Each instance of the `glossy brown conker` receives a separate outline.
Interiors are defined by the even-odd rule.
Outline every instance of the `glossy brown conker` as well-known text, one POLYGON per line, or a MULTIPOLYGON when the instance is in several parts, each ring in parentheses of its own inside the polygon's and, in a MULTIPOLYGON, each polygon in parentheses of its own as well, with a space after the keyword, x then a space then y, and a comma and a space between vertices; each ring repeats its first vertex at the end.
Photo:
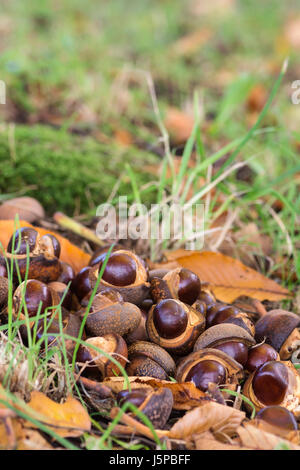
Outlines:
POLYGON ((187 326, 188 320, 187 313, 179 303, 172 299, 165 299, 160 302, 154 307, 153 314, 153 320, 155 327, 157 331, 161 337, 167 339, 171 339, 181 335, 185 330, 187 326))
POLYGON ((214 348, 220 350, 224 352, 234 359, 239 363, 244 366, 246 364, 248 357, 248 349, 247 345, 241 342, 233 341, 228 341, 218 345, 214 345, 214 348))
POLYGON ((22 308, 22 313, 27 312, 29 317, 35 316, 38 312, 40 307, 40 313, 44 312, 46 308, 54 306, 53 305, 51 290, 47 285, 37 280, 30 280, 21 284, 14 294, 13 301, 13 305, 15 313, 17 314, 22 305, 23 294, 24 296, 24 302, 26 306, 22 308))
POLYGON ((275 349, 271 346, 265 343, 255 346, 248 351, 248 359, 245 365, 245 369, 250 372, 254 371, 265 363, 270 361, 274 361, 279 360, 279 355, 275 349))
POLYGON ((35 248, 38 235, 38 232, 32 228, 28 227, 23 227, 15 231, 15 235, 10 238, 6 251, 9 253, 14 253, 20 255, 26 255, 28 249, 30 254, 35 248))
POLYGON ((265 421, 271 425, 279 427, 288 430, 293 431, 298 429, 297 421, 293 413, 282 406, 275 405, 273 406, 268 406, 259 410, 256 415, 256 419, 260 419, 265 421))
MULTIPOLYGON (((102 277, 108 283, 115 286, 121 286, 121 287, 130 285, 135 283, 136 278, 136 274, 137 266, 135 260, 131 257, 124 253, 113 252, 110 256, 108 260, 102 277)), ((102 263, 100 262, 99 268, 102 263)))
POLYGON ((277 405, 283 402, 288 386, 288 372, 285 365, 277 361, 269 361, 258 368, 254 374, 252 384, 253 391, 258 400, 265 405, 277 405))
POLYGON ((194 382, 195 386, 201 390, 205 392, 208 388, 210 382, 217 384, 224 384, 226 380, 226 371, 222 364, 216 361, 212 360, 205 360, 198 363, 191 368, 187 375, 185 379, 186 382, 190 381, 194 382))
POLYGON ((73 280, 71 286, 71 290, 74 292, 80 302, 92 289, 92 286, 90 281, 89 274, 92 268, 90 267, 83 267, 79 272, 73 280))
POLYGON ((194 273, 188 269, 182 268, 179 273, 179 279, 178 296, 179 300, 187 304, 192 305, 197 299, 199 295, 201 289, 201 285, 199 277, 194 273))
POLYGON ((208 328, 209 327, 222 323, 229 318, 238 315, 239 311, 237 308, 229 305, 223 304, 215 304, 207 308, 206 320, 206 324, 208 328))

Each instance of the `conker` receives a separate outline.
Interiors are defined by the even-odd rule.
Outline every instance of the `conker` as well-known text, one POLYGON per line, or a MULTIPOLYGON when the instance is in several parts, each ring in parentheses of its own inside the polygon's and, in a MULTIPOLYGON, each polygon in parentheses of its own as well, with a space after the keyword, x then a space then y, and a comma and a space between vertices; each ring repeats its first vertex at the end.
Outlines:
POLYGON ((198 297, 201 289, 201 285, 199 277, 194 273, 188 269, 184 268, 180 270, 179 275, 180 281, 179 279, 178 296, 179 300, 190 305, 194 303, 198 297))
POLYGON ((223 351, 242 365, 244 366, 246 364, 248 357, 248 349, 247 345, 241 342, 233 341, 229 341, 223 343, 219 345, 215 345, 214 348, 223 351))
POLYGON ((256 371, 253 378, 252 385, 253 391, 260 402, 266 405, 277 405, 283 402, 288 386, 288 372, 285 365, 277 361, 271 361, 264 364, 259 368, 256 371))
POLYGON ((171 339, 181 335, 185 330, 187 326, 188 320, 187 313, 179 303, 172 299, 161 300, 154 308, 153 313, 153 320, 157 331, 162 338, 171 339))
POLYGON ((185 379, 186 382, 190 381, 194 382, 195 386, 204 392, 207 391, 210 382, 217 384, 224 384, 226 381, 226 370, 221 364, 216 361, 212 360, 205 360, 198 363, 190 369, 185 379))
POLYGON ((274 361, 279 360, 279 355, 275 349, 271 346, 265 343, 258 345, 249 350, 248 355, 248 359, 245 365, 245 369, 250 372, 254 371, 265 363, 270 361, 274 361))
MULTIPOLYGON (((126 286, 130 285, 134 283, 136 279, 136 274, 137 266, 134 259, 126 254, 122 253, 115 252, 110 255, 105 268, 102 278, 107 282, 112 285, 117 286, 126 286)), ((100 261, 99 270, 102 264, 100 261)))
POLYGON ((30 317, 37 315, 39 308, 41 303, 40 314, 44 312, 46 308, 53 306, 53 302, 52 298, 51 289, 45 284, 37 280, 27 280, 25 288, 25 292, 23 291, 24 287, 24 283, 21 284, 14 294, 13 301, 13 306, 16 315, 19 310, 22 304, 23 294, 24 292, 24 302, 25 302, 28 315, 30 317))
POLYGON ((256 419, 260 419, 265 421, 271 425, 279 427, 288 430, 293 431, 298 429, 297 421, 293 413, 285 408, 281 406, 273 405, 275 406, 269 406, 261 409, 256 415, 256 419))
POLYGON ((22 227, 16 231, 14 236, 11 237, 7 247, 7 253, 14 253, 20 255, 26 255, 28 249, 29 253, 33 251, 36 245, 37 238, 38 232, 32 228, 26 227, 22 227))

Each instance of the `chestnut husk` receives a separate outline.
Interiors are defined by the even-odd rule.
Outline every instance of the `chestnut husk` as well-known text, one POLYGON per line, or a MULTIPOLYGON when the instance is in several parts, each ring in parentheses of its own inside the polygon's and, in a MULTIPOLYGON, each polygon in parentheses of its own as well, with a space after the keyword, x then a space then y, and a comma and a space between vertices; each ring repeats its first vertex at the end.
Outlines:
MULTIPOLYGON (((141 319, 141 313, 139 308, 135 305, 128 302, 124 302, 120 295, 112 290, 112 295, 106 292, 100 293, 97 294, 94 299, 86 319, 86 331, 91 336, 103 336, 110 333, 115 333, 121 336, 129 334, 135 330, 139 326, 141 319)), ((79 311, 83 317, 87 311, 83 309, 79 311)))
MULTIPOLYGON (((133 252, 125 250, 119 250, 114 252, 114 254, 124 254, 131 257, 135 261, 136 265, 136 278, 135 283, 124 286, 118 286, 111 284, 107 282, 102 278, 99 285, 98 290, 100 293, 108 288, 109 288, 120 293, 124 301, 140 306, 144 300, 149 295, 149 291, 150 285, 148 281, 148 275, 147 270, 143 261, 136 255, 133 252)), ((98 278, 100 266, 96 266, 89 271, 89 278, 92 290, 95 286, 98 278)))
POLYGON ((145 341, 137 341, 128 348, 128 355, 129 363, 126 370, 129 376, 139 376, 152 377, 164 380, 168 380, 170 376, 174 376, 176 368, 175 362, 169 354, 162 348, 156 344, 145 341))
POLYGON ((146 326, 147 332, 150 340, 165 349, 170 353, 177 355, 184 355, 191 351, 199 335, 204 331, 205 325, 205 316, 192 307, 174 299, 185 311, 187 315, 187 326, 184 332, 177 337, 170 339, 162 338, 156 329, 153 319, 153 313, 156 306, 155 304, 150 310, 147 317, 146 326))

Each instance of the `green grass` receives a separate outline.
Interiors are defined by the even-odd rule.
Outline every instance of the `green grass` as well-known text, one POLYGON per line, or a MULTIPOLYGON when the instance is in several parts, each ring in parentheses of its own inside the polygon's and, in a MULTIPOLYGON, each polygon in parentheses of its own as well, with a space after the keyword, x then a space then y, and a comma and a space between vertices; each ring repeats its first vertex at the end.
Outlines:
POLYGON ((13 135, 15 152, 13 155, 7 129, 0 133, 0 163, 1 167, 0 184, 0 192, 5 193, 20 193, 35 197, 42 203, 50 214, 59 209, 70 214, 75 212, 84 213, 90 211, 94 214, 97 206, 109 197, 115 185, 119 182, 119 191, 126 192, 130 187, 124 164, 135 159, 139 169, 139 185, 146 181, 150 178, 143 170, 143 163, 155 161, 154 157, 147 152, 137 149, 125 150, 113 143, 108 147, 98 142, 92 137, 75 136, 64 130, 56 130, 48 126, 37 125, 32 127, 21 125, 15 127, 13 135))

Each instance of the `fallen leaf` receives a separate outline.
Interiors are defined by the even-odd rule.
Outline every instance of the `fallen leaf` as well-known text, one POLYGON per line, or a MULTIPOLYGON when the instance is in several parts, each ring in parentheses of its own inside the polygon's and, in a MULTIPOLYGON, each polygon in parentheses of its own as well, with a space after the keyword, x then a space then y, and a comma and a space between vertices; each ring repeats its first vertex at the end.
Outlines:
POLYGON ((278 301, 288 297, 292 297, 292 294, 286 289, 282 287, 274 281, 266 277, 235 259, 219 253, 209 252, 189 251, 180 249, 165 254, 168 262, 177 261, 178 265, 191 270, 197 274, 202 281, 208 283, 208 288, 213 292, 217 299, 223 302, 231 303, 239 297, 243 296, 247 296, 261 301, 265 300, 278 301))
POLYGON ((214 438, 214 436, 209 432, 205 432, 207 433, 198 434, 194 435, 192 440, 197 451, 198 450, 248 450, 250 449, 243 447, 238 446, 240 445, 235 445, 223 443, 214 438))
MULTIPOLYGON (((61 404, 55 402, 42 393, 34 390, 31 395, 31 399, 27 406, 33 410, 32 417, 41 421, 45 424, 54 427, 57 434, 63 437, 76 437, 80 436, 85 432, 91 431, 91 422, 88 413, 79 401, 70 396, 61 404)), ((34 426, 29 420, 26 425, 31 428, 34 426)), ((27 414, 30 414, 30 410, 27 408, 27 414)))
POLYGON ((181 144, 187 141, 192 131, 194 125, 194 121, 193 117, 173 107, 169 107, 167 110, 164 122, 167 129, 171 136, 172 140, 175 144, 181 144))
POLYGON ((211 432, 214 437, 223 440, 224 436, 231 437, 236 433, 236 430, 245 418, 245 413, 239 410, 217 403, 211 401, 188 412, 174 424, 169 433, 170 438, 187 440, 191 436, 209 431, 211 432))
POLYGON ((253 426, 262 431, 269 432, 267 433, 273 434, 294 443, 294 444, 299 445, 300 443, 300 431, 296 430, 290 430, 280 427, 275 426, 262 419, 253 419, 243 425, 246 427, 249 426, 253 426))
POLYGON ((278 446, 284 444, 289 450, 300 450, 300 447, 287 440, 283 439, 283 438, 262 430, 250 425, 238 426, 237 433, 240 439, 242 445, 252 449, 259 450, 274 450, 278 446))
POLYGON ((190 55, 196 52, 202 46, 208 42, 212 35, 212 31, 206 27, 202 29, 194 32, 182 37, 176 41, 173 45, 171 49, 172 54, 176 56, 185 56, 190 55))
MULTIPOLYGON (((32 227, 38 231, 40 235, 51 234, 55 235, 59 241, 61 245, 61 251, 60 260, 70 264, 73 268, 76 273, 84 267, 88 265, 90 259, 90 255, 89 255, 73 244, 68 240, 55 232, 38 227, 34 226, 34 227, 29 223, 25 221, 21 220, 19 223, 20 227, 32 227)), ((0 220, 0 242, 4 248, 6 248, 15 228, 15 222, 12 220, 0 220)))
MULTIPOLYGON (((173 395, 174 403, 172 408, 179 410, 189 410, 195 407, 201 406, 211 400, 206 394, 198 389, 192 382, 180 383, 157 379, 150 377, 137 377, 133 376, 128 378, 132 389, 139 388, 160 388, 162 387, 170 389, 173 395)), ((116 394, 127 386, 123 377, 113 377, 104 379, 103 384, 110 388, 116 394)))
POLYGON ((261 84, 256 84, 250 91, 250 92, 247 99, 247 108, 249 112, 260 112, 263 108, 266 102, 267 98, 267 91, 265 87, 261 84))
POLYGON ((38 431, 24 428, 24 424, 22 419, 18 418, 13 418, 11 421, 11 428, 12 434, 9 434, 8 430, 2 419, 0 422, 0 450, 6 450, 10 449, 21 450, 52 450, 53 448, 42 436, 38 431))
POLYGON ((120 145, 124 147, 128 147, 132 145, 133 143, 133 136, 125 129, 116 129, 114 133, 114 140, 120 145))

